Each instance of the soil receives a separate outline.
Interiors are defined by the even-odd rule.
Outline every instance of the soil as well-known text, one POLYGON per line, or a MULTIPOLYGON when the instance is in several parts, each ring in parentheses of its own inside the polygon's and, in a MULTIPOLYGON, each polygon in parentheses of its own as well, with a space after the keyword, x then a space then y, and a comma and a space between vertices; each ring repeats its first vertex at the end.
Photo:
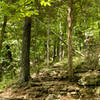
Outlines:
POLYGON ((27 83, 26 83, 22 86, 17 83, 13 83, 9 86, 5 87, 5 90, 0 92, 0 100, 100 100, 99 93, 97 93, 96 88, 99 88, 99 85, 98 87, 92 86, 87 86, 78 84, 78 80, 80 80, 76 77, 75 76, 75 80, 71 82, 68 80, 67 71, 64 67, 62 67, 61 63, 55 63, 52 68, 46 68, 41 70, 38 75, 34 74, 32 75, 32 79, 27 83))

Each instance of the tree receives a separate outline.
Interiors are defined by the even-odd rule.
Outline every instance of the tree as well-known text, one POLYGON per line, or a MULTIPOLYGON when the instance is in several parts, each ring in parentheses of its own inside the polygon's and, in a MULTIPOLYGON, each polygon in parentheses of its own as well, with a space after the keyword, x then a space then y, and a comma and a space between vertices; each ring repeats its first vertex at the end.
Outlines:
MULTIPOLYGON (((62 42, 60 40, 59 52, 59 61, 63 60, 62 59, 62 57, 63 51, 62 42)), ((62 24, 61 21, 59 26, 60 28, 60 34, 62 40, 62 33, 63 35, 62 28, 62 24)))
POLYGON ((47 37, 47 66, 49 66, 49 46, 50 42, 49 44, 50 36, 50 28, 49 23, 50 25, 49 17, 48 20, 48 24, 47 37))
POLYGON ((69 74, 69 79, 72 79, 73 75, 72 61, 72 17, 71 19, 72 13, 72 0, 68 0, 68 60, 69 72, 68 70, 69 74))
POLYGON ((7 23, 7 16, 5 14, 4 19, 4 21, 2 27, 0 39, 0 52, 2 48, 2 45, 4 37, 6 27, 7 23))
POLYGON ((30 57, 29 59, 30 51, 30 44, 31 30, 31 21, 32 23, 31 17, 27 17, 26 15, 24 25, 23 36, 23 40, 22 44, 23 42, 22 50, 22 54, 21 65, 20 78, 20 82, 22 82, 29 81, 30 75, 30 57))

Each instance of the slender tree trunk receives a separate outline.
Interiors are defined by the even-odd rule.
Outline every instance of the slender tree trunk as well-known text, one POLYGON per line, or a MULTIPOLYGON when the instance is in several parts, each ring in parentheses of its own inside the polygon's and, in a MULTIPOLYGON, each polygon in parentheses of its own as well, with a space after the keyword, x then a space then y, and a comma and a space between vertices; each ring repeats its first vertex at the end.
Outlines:
POLYGON ((49 24, 50 26, 49 19, 48 17, 48 26, 47 39, 47 66, 49 66, 49 44, 50 40, 49 42, 50 38, 50 33, 49 35, 50 31, 50 27, 49 24))
POLYGON ((29 59, 30 51, 30 45, 31 31, 31 21, 32 23, 31 17, 25 17, 24 29, 23 34, 23 40, 22 53, 22 60, 21 65, 20 78, 20 82, 22 82, 22 83, 26 81, 29 81, 30 75, 30 57, 29 59))
POLYGON ((60 41, 61 40, 57 39, 57 57, 59 61, 59 50, 60 52, 59 47, 60 41))
POLYGON ((64 46, 62 46, 62 57, 63 59, 65 55, 64 46))
POLYGON ((37 54, 36 56, 37 50, 37 45, 38 33, 38 22, 36 18, 35 20, 35 43, 34 54, 34 58, 37 62, 37 54))
POLYGON ((53 49, 53 61, 55 61, 56 57, 56 40, 54 40, 53 49))
POLYGON ((99 32, 99 43, 100 41, 100 30, 99 32))
MULTIPOLYGON (((62 59, 62 44, 61 43, 63 42, 60 41, 59 54, 59 61, 63 60, 62 59)), ((62 30, 62 24, 61 21, 59 27, 60 25, 60 34, 62 40, 62 33, 63 35, 62 30)))
POLYGON ((99 33, 99 42, 100 40, 100 23, 98 23, 99 33))
POLYGON ((0 39, 0 52, 2 48, 2 45, 4 37, 5 30, 7 23, 7 16, 4 16, 4 21, 1 32, 0 39))
POLYGON ((72 0, 68 0, 68 60, 69 72, 68 70, 69 74, 69 79, 72 79, 73 75, 73 71, 72 62, 72 17, 71 19, 72 11, 72 0))
MULTIPOLYGON (((38 26, 39 28, 39 23, 37 19, 39 19, 38 16, 35 16, 35 42, 34 55, 34 59, 37 63, 34 65, 37 66, 36 64, 38 63, 39 56, 37 54, 37 49, 38 41, 37 43, 38 37, 38 28, 39 30, 38 26)), ((35 0, 35 5, 37 10, 40 12, 41 5, 39 1, 40 0, 35 0)), ((40 13, 39 14, 40 16, 40 13)))

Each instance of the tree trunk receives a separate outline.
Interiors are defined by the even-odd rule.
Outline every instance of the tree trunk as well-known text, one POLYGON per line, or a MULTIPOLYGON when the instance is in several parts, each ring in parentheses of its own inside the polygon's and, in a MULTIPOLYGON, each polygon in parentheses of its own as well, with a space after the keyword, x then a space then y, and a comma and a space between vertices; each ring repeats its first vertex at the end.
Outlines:
POLYGON ((4 21, 1 32, 0 41, 0 52, 2 48, 2 45, 4 37, 5 30, 7 23, 7 16, 4 16, 4 21))
POLYGON ((56 40, 54 40, 53 49, 53 61, 55 61, 56 57, 56 40))
POLYGON ((34 60, 37 61, 37 46, 38 34, 38 22, 36 18, 35 21, 35 30, 34 28, 35 32, 35 48, 33 48, 34 50, 34 60))
POLYGON ((68 0, 68 60, 69 72, 68 70, 69 74, 69 79, 72 79, 73 75, 72 61, 72 20, 71 16, 72 12, 72 0, 68 0))
POLYGON ((26 81, 29 81, 30 75, 30 57, 29 59, 30 51, 30 45, 31 31, 31 21, 32 23, 31 17, 25 17, 24 29, 23 34, 23 40, 22 53, 22 60, 21 65, 20 78, 20 82, 22 82, 22 83, 26 81))
MULTIPOLYGON (((59 61, 63 60, 62 59, 62 51, 63 53, 62 48, 62 42, 60 41, 59 54, 59 61)), ((63 35, 62 28, 62 24, 61 21, 59 27, 60 25, 60 34, 62 40, 62 33, 63 35)))
POLYGON ((49 44, 50 40, 49 42, 50 38, 50 33, 49 35, 50 31, 50 28, 49 23, 50 25, 49 20, 48 18, 48 26, 47 39, 47 66, 49 66, 49 44))
POLYGON ((62 57, 63 59, 65 55, 64 46, 62 46, 62 57))
POLYGON ((100 40, 100 23, 98 23, 99 33, 99 42, 100 40))
POLYGON ((59 57, 60 49, 59 51, 60 48, 59 43, 60 45, 60 41, 61 40, 57 39, 57 58, 59 61, 59 57))

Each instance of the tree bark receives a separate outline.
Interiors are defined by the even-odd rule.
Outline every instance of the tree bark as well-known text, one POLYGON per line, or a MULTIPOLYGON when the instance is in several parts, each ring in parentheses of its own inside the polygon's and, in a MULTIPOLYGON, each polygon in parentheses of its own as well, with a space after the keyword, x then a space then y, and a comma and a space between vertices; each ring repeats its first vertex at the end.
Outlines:
POLYGON ((1 32, 0 41, 0 52, 2 48, 3 38, 4 40, 4 35, 7 23, 7 16, 5 14, 4 19, 4 21, 1 32))
POLYGON ((73 77, 73 73, 72 60, 72 17, 71 19, 72 11, 72 0, 68 0, 68 60, 69 72, 68 70, 69 74, 69 79, 72 79, 73 77))
POLYGON ((57 39, 57 57, 59 61, 60 51, 60 45, 59 47, 60 43, 60 41, 61 40, 57 39))
POLYGON ((33 48, 34 50, 34 60, 37 61, 37 54, 36 56, 37 52, 37 46, 38 34, 38 23, 36 18, 35 20, 35 30, 34 28, 35 32, 35 48, 33 48))
MULTIPOLYGON (((59 54, 59 61, 63 60, 62 59, 62 51, 63 53, 62 48, 62 41, 60 41, 59 54)), ((62 28, 62 24, 61 21, 59 26, 60 28, 60 34, 62 40, 62 33, 63 35, 62 28)))
POLYGON ((50 32, 50 28, 49 23, 50 25, 49 21, 49 17, 48 20, 48 25, 47 38, 47 66, 49 66, 49 44, 50 40, 49 42, 50 38, 50 34, 49 34, 50 32))
POLYGON ((23 36, 23 40, 22 53, 21 67, 20 74, 20 82, 23 82, 21 83, 28 81, 29 81, 30 75, 30 57, 29 59, 30 51, 30 45, 31 31, 31 21, 32 23, 31 17, 25 17, 24 27, 23 36))
POLYGON ((99 33, 99 42, 100 40, 100 23, 98 23, 99 33))
POLYGON ((54 40, 53 49, 53 61, 55 61, 56 57, 56 40, 54 40))

